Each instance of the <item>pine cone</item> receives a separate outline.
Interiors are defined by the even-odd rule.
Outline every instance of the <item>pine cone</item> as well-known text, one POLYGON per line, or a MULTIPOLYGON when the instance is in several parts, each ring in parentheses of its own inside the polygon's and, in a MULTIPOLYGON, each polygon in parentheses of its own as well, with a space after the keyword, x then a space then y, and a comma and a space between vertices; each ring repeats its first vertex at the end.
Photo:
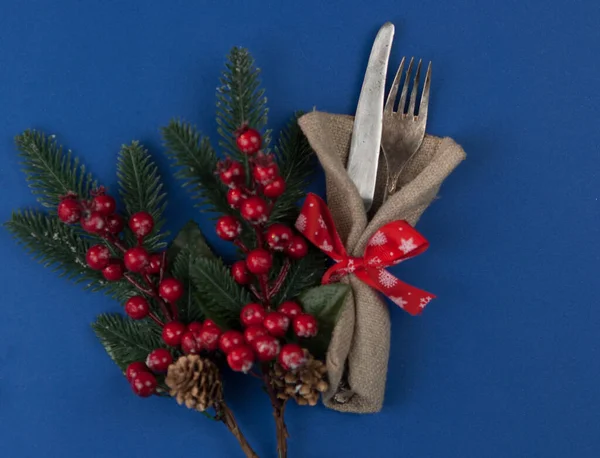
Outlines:
POLYGON ((327 369, 325 363, 316 359, 305 350, 307 361, 306 365, 295 371, 286 371, 277 363, 274 364, 270 373, 271 383, 277 394, 278 398, 284 400, 293 399, 300 405, 305 405, 316 406, 320 394, 329 388, 326 378, 327 369))
POLYGON ((176 398, 176 400, 180 405, 185 404, 186 407, 200 411, 204 411, 222 399, 222 384, 219 369, 213 362, 197 355, 187 355, 181 357, 169 366, 167 375, 165 381, 170 390, 170 395, 176 398))

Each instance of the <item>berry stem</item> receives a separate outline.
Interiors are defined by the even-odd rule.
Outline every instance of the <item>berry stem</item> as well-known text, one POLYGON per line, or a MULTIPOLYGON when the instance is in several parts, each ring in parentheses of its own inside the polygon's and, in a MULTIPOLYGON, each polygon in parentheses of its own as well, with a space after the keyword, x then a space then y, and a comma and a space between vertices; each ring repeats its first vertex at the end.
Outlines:
POLYGON ((159 283, 163 281, 165 272, 166 272, 167 262, 167 254, 164 250, 161 256, 161 264, 159 276, 159 283))
POLYGON ((261 295, 258 291, 254 285, 250 285, 249 288, 256 298, 261 302, 263 301, 263 299, 261 295))
POLYGON ((129 274, 124 274, 124 278, 141 292, 147 295, 153 296, 152 295, 153 293, 154 292, 144 287, 138 282, 129 274))
POLYGON ((234 242, 235 245, 239 247, 242 251, 242 252, 247 253, 249 250, 245 245, 240 239, 236 239, 234 242))
POLYGON ((265 308, 270 309, 269 299, 268 286, 268 279, 267 275, 260 275, 258 276, 259 282, 259 284, 261 292, 261 297, 263 304, 265 308))
POLYGON ((161 298, 152 282, 147 273, 143 273, 142 277, 147 285, 149 286, 150 290, 148 294, 155 299, 158 303, 160 307, 163 314, 168 321, 172 321, 177 313, 173 313, 173 310, 175 310, 175 305, 171 303, 171 312, 165 301, 161 298))
POLYGON ((223 400, 214 407, 217 413, 217 418, 224 423, 238 441, 243 451, 247 458, 259 458, 252 448, 240 429, 232 412, 223 400))
POLYGON ((154 314, 150 312, 148 316, 150 318, 158 325, 162 328, 163 326, 164 328, 164 323, 154 314))
POLYGON ((279 291, 283 285, 290 269, 291 265, 289 258, 286 258, 283 266, 268 293, 268 300, 271 300, 279 291))
POLYGON ((113 245, 117 248, 122 252, 124 253, 127 251, 127 247, 123 245, 123 243, 115 236, 109 233, 106 233, 106 234, 102 236, 108 243, 113 245))

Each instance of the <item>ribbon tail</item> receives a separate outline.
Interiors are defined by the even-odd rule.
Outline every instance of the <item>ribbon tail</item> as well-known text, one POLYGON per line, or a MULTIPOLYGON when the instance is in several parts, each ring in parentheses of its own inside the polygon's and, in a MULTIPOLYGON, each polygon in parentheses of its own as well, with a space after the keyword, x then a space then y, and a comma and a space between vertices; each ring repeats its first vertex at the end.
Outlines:
POLYGON ((366 271, 354 272, 361 280, 382 293, 398 306, 407 312, 412 315, 419 315, 430 301, 436 296, 402 281, 390 273, 385 269, 369 269, 368 274, 366 271))

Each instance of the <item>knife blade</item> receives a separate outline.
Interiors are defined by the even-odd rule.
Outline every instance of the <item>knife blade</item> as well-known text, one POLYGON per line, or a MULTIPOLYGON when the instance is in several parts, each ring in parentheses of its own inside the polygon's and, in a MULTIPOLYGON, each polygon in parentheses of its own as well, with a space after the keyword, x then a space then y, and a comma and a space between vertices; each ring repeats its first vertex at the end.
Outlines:
POLYGON ((370 210, 374 198, 380 149, 386 73, 395 29, 393 23, 387 22, 380 29, 377 34, 371 52, 357 107, 354 123, 347 169, 349 176, 356 186, 363 201, 366 211, 370 210))

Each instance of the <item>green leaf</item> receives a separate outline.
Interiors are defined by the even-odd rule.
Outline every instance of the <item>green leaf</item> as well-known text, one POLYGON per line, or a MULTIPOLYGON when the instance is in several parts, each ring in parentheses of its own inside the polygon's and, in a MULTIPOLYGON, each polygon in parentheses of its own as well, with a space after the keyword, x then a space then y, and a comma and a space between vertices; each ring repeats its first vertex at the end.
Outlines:
POLYGON ((171 243, 167 251, 167 256, 169 263, 174 262, 182 250, 187 249, 197 257, 214 257, 214 256, 203 235, 201 230, 195 221, 188 221, 179 232, 175 238, 171 243))
POLYGON ((243 306, 250 302, 250 296, 248 292, 234 281, 227 267, 225 267, 220 259, 200 258, 192 265, 191 275, 200 298, 202 310, 206 317, 213 320, 224 329, 236 327, 239 322, 239 314, 243 306))
MULTIPOLYGON (((222 139, 219 143, 220 147, 230 155, 246 160, 236 146, 234 132, 245 123, 258 130, 262 130, 266 126, 268 110, 266 104, 267 100, 264 89, 260 88, 260 82, 259 78, 260 70, 255 67, 254 60, 245 48, 233 47, 229 54, 225 69, 220 80, 221 86, 217 88, 217 116, 218 132, 222 139)), ((263 136, 263 148, 267 147, 270 141, 270 132, 266 131, 263 136)))
POLYGON ((350 287, 347 284, 337 283, 336 284, 324 285, 312 288, 300 295, 298 299, 305 312, 314 315, 318 322, 319 330, 315 338, 307 339, 302 343, 315 357, 320 358, 324 357, 330 342, 332 333, 340 311, 350 287))
MULTIPOLYGON (((118 155, 117 172, 121 197, 125 205, 128 216, 141 211, 149 212, 153 217, 155 225, 153 231, 144 241, 144 245, 150 250, 159 250, 165 246, 164 237, 169 234, 160 231, 165 222, 163 215, 166 205, 166 195, 163 189, 163 183, 157 166, 146 149, 137 142, 133 142, 129 145, 123 145, 118 155)), ((131 240, 128 241, 134 243, 133 234, 129 233, 131 240)))
POLYGON ((200 135, 194 126, 174 119, 170 124, 162 129, 162 133, 167 150, 167 154, 172 160, 177 170, 175 176, 184 182, 183 187, 190 186, 193 190, 194 198, 198 200, 200 205, 205 205, 209 210, 221 213, 228 213, 230 209, 226 197, 226 188, 217 178, 215 174, 217 167, 217 157, 207 138, 200 135))
POLYGON ((101 314, 91 326, 112 360, 124 371, 130 363, 138 361, 145 361, 148 354, 153 350, 160 347, 164 347, 161 337, 161 331, 159 327, 150 322, 142 321, 135 321, 118 314, 101 314))
POLYGON ((98 187, 91 174, 87 173, 84 165, 79 163, 79 159, 73 157, 71 151, 65 152, 57 143, 54 135, 49 136, 33 130, 27 130, 15 138, 16 145, 19 151, 19 155, 22 160, 23 170, 33 194, 37 196, 37 200, 43 205, 55 211, 60 201, 60 198, 70 192, 75 193, 83 198, 87 198, 91 190, 98 187))

